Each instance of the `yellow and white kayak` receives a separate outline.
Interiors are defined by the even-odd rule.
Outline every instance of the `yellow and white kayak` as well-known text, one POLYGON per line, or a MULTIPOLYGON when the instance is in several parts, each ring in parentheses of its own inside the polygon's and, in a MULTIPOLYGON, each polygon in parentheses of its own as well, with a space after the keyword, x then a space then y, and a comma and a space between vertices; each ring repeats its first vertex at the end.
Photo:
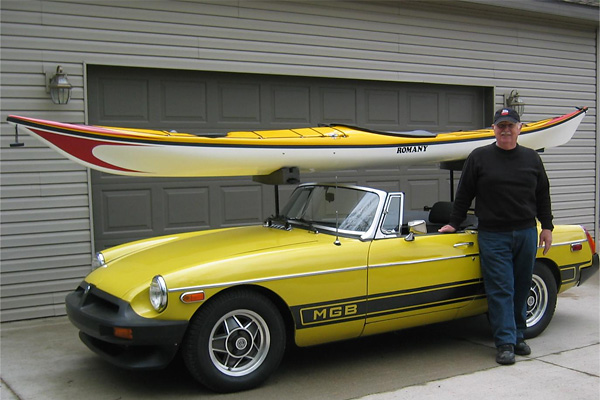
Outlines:
MULTIPOLYGON (((30 133, 69 158, 87 167, 112 174, 155 177, 190 177, 267 175, 283 167, 297 167, 302 172, 327 171, 348 169, 394 167, 402 165, 459 160, 465 159, 473 149, 495 141, 492 128, 469 131, 460 131, 434 134, 426 131, 397 132, 377 131, 346 125, 333 125, 305 128, 261 131, 234 131, 221 136, 199 136, 193 134, 151 130, 70 124, 11 115, 6 120, 16 125, 17 133, 30 133)), ((536 149, 560 146, 571 139, 588 109, 584 107, 562 116, 524 124, 518 140, 521 145, 536 149)))

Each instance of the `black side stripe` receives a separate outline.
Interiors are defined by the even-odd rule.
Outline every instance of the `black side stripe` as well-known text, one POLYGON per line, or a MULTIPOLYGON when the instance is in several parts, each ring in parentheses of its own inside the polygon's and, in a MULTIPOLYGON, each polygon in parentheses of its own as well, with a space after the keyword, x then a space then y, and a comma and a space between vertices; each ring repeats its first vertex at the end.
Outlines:
POLYGON ((365 319, 369 317, 376 317, 388 315, 401 314, 412 311, 421 310, 485 298, 482 279, 468 280, 451 283, 378 294, 370 297, 358 297, 342 299, 330 302, 316 303, 290 307, 296 323, 296 329, 300 329, 365 319))
POLYGON ((581 263, 563 265, 559 266, 560 274, 561 284, 564 284, 579 280, 581 267, 591 264, 592 260, 581 263))
POLYGON ((413 290, 408 293, 405 291, 394 293, 387 295, 380 295, 369 299, 368 306, 368 316, 379 316, 428 308, 470 300, 484 293, 483 283, 480 279, 475 281, 458 282, 448 285, 413 290))

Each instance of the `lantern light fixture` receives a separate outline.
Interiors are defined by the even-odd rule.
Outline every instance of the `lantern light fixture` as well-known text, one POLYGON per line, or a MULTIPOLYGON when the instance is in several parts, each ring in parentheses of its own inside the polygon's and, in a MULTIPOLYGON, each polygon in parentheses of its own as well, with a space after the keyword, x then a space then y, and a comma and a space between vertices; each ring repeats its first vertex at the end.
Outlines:
POLYGON ((51 96, 51 98, 54 104, 66 104, 70 101, 72 87, 71 83, 67 80, 67 75, 60 64, 56 69, 56 73, 49 79, 47 89, 51 96))
POLYGON ((521 117, 524 113, 524 111, 526 103, 524 101, 516 90, 512 90, 506 99, 506 95, 505 97, 505 106, 514 109, 521 117))

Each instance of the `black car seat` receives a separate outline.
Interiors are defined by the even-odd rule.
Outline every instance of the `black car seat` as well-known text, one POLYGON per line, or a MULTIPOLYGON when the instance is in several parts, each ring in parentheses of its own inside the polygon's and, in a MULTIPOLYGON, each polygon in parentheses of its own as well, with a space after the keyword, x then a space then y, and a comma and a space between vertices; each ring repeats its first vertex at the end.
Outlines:
MULTIPOLYGON (((436 203, 430 208, 427 226, 428 233, 437 232, 438 229, 449 223, 450 217, 453 207, 453 202, 441 201, 436 203)), ((477 229, 478 223, 477 217, 473 213, 469 212, 465 220, 460 225, 460 229, 470 228, 471 229, 477 229)))
POLYGON ((440 228, 445 225, 449 223, 450 217, 452 210, 453 206, 453 202, 443 201, 438 202, 434 203, 429 212, 427 227, 428 233, 435 232, 440 228))

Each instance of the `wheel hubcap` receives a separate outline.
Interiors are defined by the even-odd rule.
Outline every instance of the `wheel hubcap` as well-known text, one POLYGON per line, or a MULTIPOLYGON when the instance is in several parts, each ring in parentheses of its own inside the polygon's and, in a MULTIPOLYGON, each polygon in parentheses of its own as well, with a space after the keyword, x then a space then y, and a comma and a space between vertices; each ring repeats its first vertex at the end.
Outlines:
POLYGON ((241 357, 247 354, 252 348, 252 343, 253 339, 250 332, 242 329, 238 329, 229 335, 227 341, 227 351, 232 355, 236 357, 241 357))
POLYGON ((268 353, 270 346, 270 336, 267 324, 261 316, 251 310, 236 310, 225 315, 213 326, 209 348, 210 357, 214 366, 223 373, 229 376, 243 376, 252 372, 262 364, 268 353))

